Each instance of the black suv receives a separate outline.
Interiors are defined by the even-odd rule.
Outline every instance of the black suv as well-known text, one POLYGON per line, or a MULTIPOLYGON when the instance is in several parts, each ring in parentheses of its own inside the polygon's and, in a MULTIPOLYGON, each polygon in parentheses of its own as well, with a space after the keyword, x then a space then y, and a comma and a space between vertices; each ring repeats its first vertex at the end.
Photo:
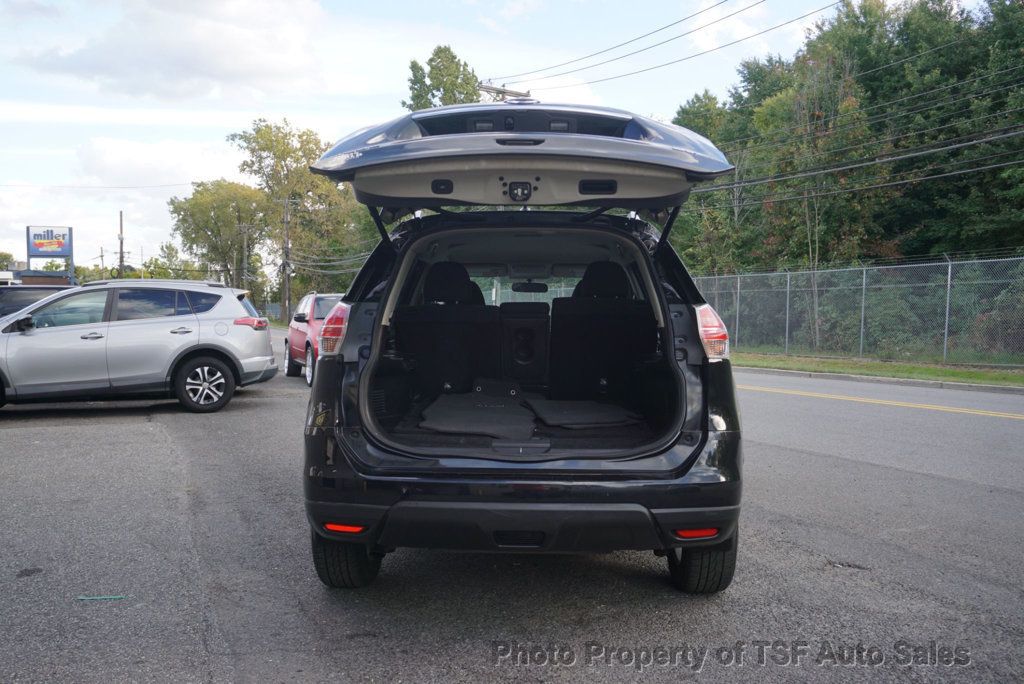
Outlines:
POLYGON ((740 436, 725 326, 700 294, 666 237, 693 184, 728 172, 732 167, 709 141, 687 130, 616 110, 515 101, 488 105, 464 105, 417 112, 343 139, 313 166, 314 171, 351 185, 376 221, 382 239, 319 332, 320 353, 306 421, 304 481, 315 568, 322 582, 333 587, 361 587, 376 577, 384 554, 401 547, 508 552, 601 552, 632 549, 666 555, 672 581, 683 592, 711 594, 730 585, 736 562, 740 493, 740 436))
POLYGON ((71 286, 43 285, 39 286, 25 285, 13 285, 9 286, 0 286, 0 318, 16 312, 60 290, 67 289, 71 286))

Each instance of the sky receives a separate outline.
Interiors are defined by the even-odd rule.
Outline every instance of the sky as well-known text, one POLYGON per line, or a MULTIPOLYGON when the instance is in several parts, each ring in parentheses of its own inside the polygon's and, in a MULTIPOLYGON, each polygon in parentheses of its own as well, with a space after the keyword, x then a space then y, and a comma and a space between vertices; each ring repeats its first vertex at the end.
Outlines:
POLYGON ((425 62, 436 45, 447 44, 484 79, 526 91, 542 101, 608 105, 669 121, 680 104, 704 88, 722 97, 736 81, 736 67, 743 58, 776 54, 791 58, 814 23, 835 10, 819 12, 762 35, 646 73, 592 84, 587 82, 684 58, 745 37, 824 7, 830 0, 695 0, 614 2, 610 0, 451 0, 368 2, 229 0, 195 0, 60 2, 49 0, 0 0, 0 249, 25 259, 25 225, 73 226, 76 264, 97 265, 102 247, 109 267, 117 246, 118 212, 124 210, 126 261, 138 265, 172 237, 167 199, 189 194, 191 182, 221 178, 252 183, 238 170, 241 155, 225 138, 261 117, 315 130, 325 140, 333 141, 355 129, 402 115, 411 59, 425 62), (631 39, 700 11, 700 15, 600 56, 520 79, 508 76, 567 62, 631 39), (693 31, 643 52, 571 74, 542 78, 612 58, 693 31))

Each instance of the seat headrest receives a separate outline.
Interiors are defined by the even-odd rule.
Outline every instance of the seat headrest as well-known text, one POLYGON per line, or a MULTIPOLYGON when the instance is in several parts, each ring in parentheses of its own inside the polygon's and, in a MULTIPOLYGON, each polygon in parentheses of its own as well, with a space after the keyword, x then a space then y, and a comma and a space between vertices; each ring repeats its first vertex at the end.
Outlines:
POLYGON ((423 294, 425 302, 441 302, 450 304, 459 303, 474 304, 478 294, 482 304, 483 297, 478 288, 473 292, 473 284, 466 269, 462 264, 455 262, 437 262, 430 267, 424 283, 423 294))
POLYGON ((470 280, 467 285, 467 294, 464 303, 478 305, 485 305, 485 298, 481 289, 476 283, 470 280))
POLYGON ((629 298, 631 294, 630 286, 626 272, 619 264, 608 261, 591 262, 587 267, 583 277, 577 285, 573 293, 573 298, 629 298))

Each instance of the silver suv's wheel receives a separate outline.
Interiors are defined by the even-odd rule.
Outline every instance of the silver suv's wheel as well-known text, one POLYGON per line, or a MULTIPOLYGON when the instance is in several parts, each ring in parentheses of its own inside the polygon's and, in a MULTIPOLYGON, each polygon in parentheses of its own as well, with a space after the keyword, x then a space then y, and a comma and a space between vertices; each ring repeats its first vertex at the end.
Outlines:
POLYGON ((306 383, 310 387, 312 386, 315 372, 315 366, 316 360, 311 346, 307 345, 306 352, 304 372, 306 383))
POLYGON ((234 377, 229 368, 221 360, 211 357, 199 357, 190 360, 180 367, 175 378, 175 387, 177 398, 186 409, 195 412, 212 412, 220 410, 230 401, 235 389, 234 377))

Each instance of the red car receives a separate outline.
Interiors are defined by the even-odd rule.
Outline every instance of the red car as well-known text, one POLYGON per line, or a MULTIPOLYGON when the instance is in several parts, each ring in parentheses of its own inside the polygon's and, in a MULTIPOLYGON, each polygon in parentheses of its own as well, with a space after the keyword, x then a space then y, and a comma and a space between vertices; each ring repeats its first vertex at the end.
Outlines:
POLYGON ((286 376, 296 377, 304 373, 307 385, 312 386, 317 355, 317 338, 323 321, 334 306, 341 300, 344 295, 312 292, 306 295, 297 306, 289 327, 285 347, 284 367, 286 376))

